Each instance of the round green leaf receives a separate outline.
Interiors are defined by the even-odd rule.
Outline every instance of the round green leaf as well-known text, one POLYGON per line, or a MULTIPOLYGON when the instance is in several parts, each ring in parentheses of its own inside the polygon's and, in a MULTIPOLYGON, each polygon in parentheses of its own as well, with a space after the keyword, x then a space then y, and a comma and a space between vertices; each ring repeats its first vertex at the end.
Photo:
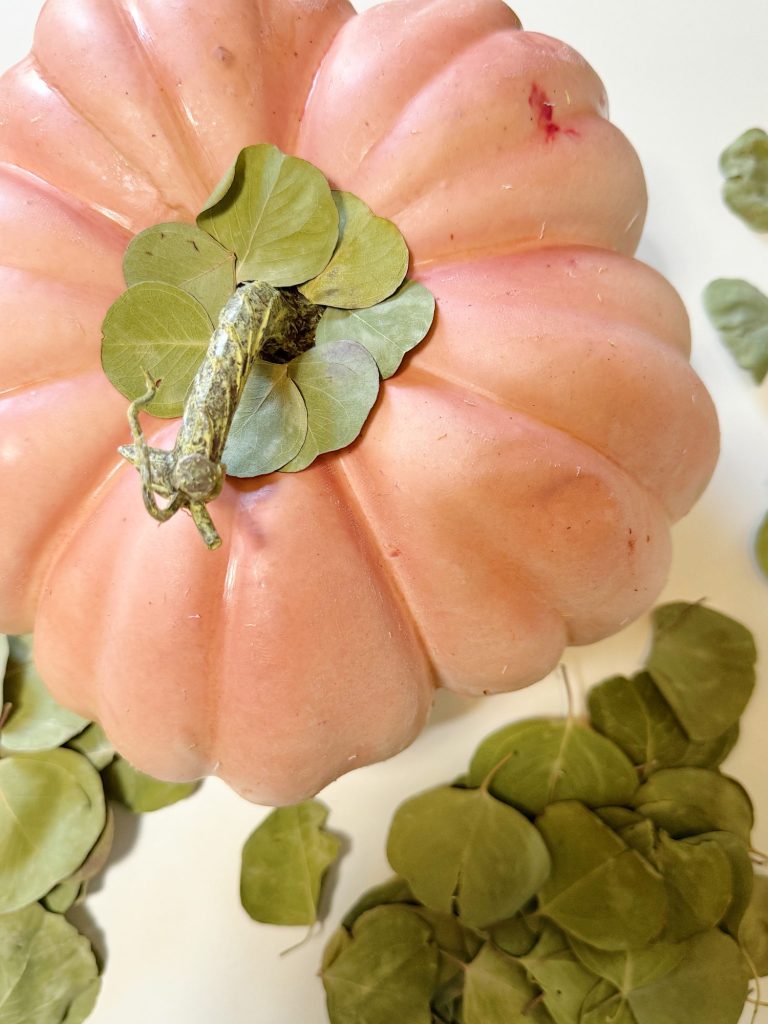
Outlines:
POLYGON ((609 740, 572 719, 533 719, 510 725, 494 733, 482 742, 473 756, 468 775, 468 785, 479 786, 488 778, 490 791, 497 797, 529 814, 539 814, 551 801, 576 799, 592 807, 629 802, 637 786, 636 773, 626 756, 609 740))
POLYGON ((692 845, 714 842, 718 844, 728 860, 731 874, 731 882, 730 886, 731 898, 727 911, 722 920, 722 927, 734 937, 738 938, 740 925, 750 901, 753 889, 754 872, 747 844, 732 833, 724 831, 713 831, 690 837, 685 841, 692 845))
POLYGON ((299 390, 289 375, 287 365, 279 365, 261 360, 255 360, 233 420, 222 458, 227 474, 238 477, 252 477, 278 470, 297 455, 306 439, 308 422, 306 405, 299 390))
POLYGON ((768 877, 761 874, 755 874, 751 896, 739 927, 738 940, 745 952, 759 977, 768 976, 768 877))
POLYGON ((342 924, 346 929, 351 929, 358 918, 368 910, 381 905, 396 904, 414 904, 415 899, 407 883, 396 875, 387 881, 366 891, 353 905, 346 913, 342 919, 342 924))
POLYGON ((732 832, 745 842, 749 841, 754 816, 751 802, 745 790, 734 780, 719 773, 702 768, 683 767, 660 770, 641 786, 633 798, 634 807, 675 838, 680 838, 700 832, 717 831, 732 832))
POLYGON ((377 398, 380 380, 375 361, 362 346, 353 342, 342 341, 310 349, 288 365, 290 375, 300 391, 307 409, 308 424, 306 436, 299 453, 282 468, 287 472, 294 472, 305 469, 321 454, 342 448, 351 443, 359 434, 377 398))
POLYGON ((4 850, 0 863, 0 914, 8 913, 44 896, 59 882, 73 874, 82 864, 105 828, 106 812, 102 784, 98 774, 85 758, 71 750, 61 749, 33 754, 17 754, 0 759, 0 849, 4 850))
POLYGON ((160 781, 132 767, 124 758, 116 757, 106 768, 102 774, 105 792, 110 799, 117 801, 134 813, 146 813, 165 808, 190 796, 199 788, 200 782, 178 783, 160 781))
POLYGON ((340 854, 340 839, 323 828, 328 815, 327 807, 315 800, 275 809, 250 836, 243 848, 240 883, 241 903, 250 917, 260 922, 284 925, 312 925, 316 920, 322 882, 327 871, 340 854))
POLYGON ((10 715, 0 734, 0 742, 4 750, 13 752, 50 750, 59 746, 84 729, 87 724, 86 720, 57 704, 49 694, 34 664, 32 648, 32 636, 9 637, 9 653, 2 690, 2 702, 12 704, 10 715))
POLYGON ((768 231, 768 134, 761 129, 754 128, 745 132, 720 154, 720 167, 725 179, 723 191, 724 198, 729 207, 756 231, 768 231))
POLYGON ((529 821, 513 808, 497 800, 486 791, 441 787, 418 795, 400 806, 394 816, 387 843, 387 854, 393 869, 406 879, 416 897, 428 907, 446 912, 455 911, 469 926, 482 928, 512 916, 535 894, 548 874, 549 858, 541 837, 529 821))
POLYGON ((532 924, 523 913, 519 913, 514 916, 492 926, 489 930, 489 934, 495 945, 510 955, 517 957, 524 956, 532 950, 538 940, 539 936, 532 924))
POLYGON ((124 395, 133 401, 146 392, 145 370, 157 381, 161 381, 156 397, 145 408, 154 416, 169 418, 181 415, 186 394, 209 345, 214 328, 211 319, 203 306, 193 297, 175 286, 156 282, 146 282, 135 285, 122 294, 109 309, 103 324, 102 365, 110 381, 124 395))
POLYGON ((85 756, 97 770, 101 771, 114 760, 116 753, 114 748, 101 727, 96 723, 92 723, 87 728, 69 741, 68 746, 85 756))
POLYGON ((739 736, 739 724, 735 723, 721 735, 711 740, 699 741, 689 741, 685 753, 679 758, 674 766, 680 766, 701 767, 715 769, 722 763, 737 743, 739 736))
POLYGON ((435 311, 435 301, 431 291, 415 281, 406 281, 390 298, 366 309, 326 309, 317 327, 316 344, 322 345, 341 340, 355 341, 364 346, 376 360, 382 378, 391 377, 398 369, 404 356, 424 339, 431 328, 435 311))
POLYGON ((214 324, 222 308, 236 288, 234 254, 221 246, 207 233, 194 225, 183 223, 166 223, 150 227, 133 238, 124 256, 123 270, 126 283, 129 287, 142 282, 162 282, 176 286, 194 297, 207 311, 214 324))
POLYGON ((586 968, 574 954, 562 932, 550 922, 546 922, 540 938, 533 950, 521 958, 521 963, 542 991, 544 1004, 556 1024, 571 1024, 579 1019, 579 1012, 586 996, 596 983, 597 977, 586 968))
POLYGON ((98 968, 89 943, 62 916, 45 911, 39 904, 34 903, 18 911, 0 916, 0 1024, 80 1024, 86 1017, 81 1011, 93 1009, 98 991, 98 968))
POLYGON ((609 982, 616 990, 625 995, 637 988, 648 984, 668 974, 680 964, 685 956, 687 947, 685 943, 666 941, 657 941, 649 945, 627 950, 611 951, 598 949, 572 937, 569 945, 586 969, 609 982))
POLYGON ((537 990, 530 982, 523 967, 492 944, 486 943, 465 970, 463 1009, 463 1024, 506 1024, 511 1021, 523 1020, 532 1022, 547 1021, 540 1006, 535 1006, 529 1014, 523 1015, 536 998, 537 990))
POLYGON ((338 240, 338 214, 327 181, 319 170, 303 160, 285 155, 272 145, 253 145, 243 150, 197 219, 197 225, 237 257, 237 281, 261 280, 279 287, 295 285, 317 276, 328 263, 338 240))
POLYGON ((730 351, 738 365, 749 372, 757 384, 761 383, 768 372, 768 297, 758 288, 743 279, 716 279, 707 286, 703 295, 704 304, 709 317, 725 345, 730 351))
POLYGON ((664 938, 672 942, 680 942, 696 934, 717 926, 724 916, 732 901, 732 874, 728 857, 717 842, 702 842, 694 845, 684 841, 676 842, 661 832, 653 857, 653 862, 664 878, 669 908, 664 938))
POLYGON ((387 298, 401 285, 407 271, 409 256, 407 247, 401 233, 391 221, 375 216, 364 202, 348 192, 334 191, 332 195, 338 211, 339 238, 337 246, 328 264, 319 274, 299 289, 314 304, 347 309, 355 309, 369 307, 387 298))

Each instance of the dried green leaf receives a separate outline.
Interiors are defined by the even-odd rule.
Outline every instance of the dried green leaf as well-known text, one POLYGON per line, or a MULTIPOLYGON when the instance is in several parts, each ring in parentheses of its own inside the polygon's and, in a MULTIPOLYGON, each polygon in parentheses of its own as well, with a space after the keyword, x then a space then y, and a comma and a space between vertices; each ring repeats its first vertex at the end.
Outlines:
POLYGON ((367 309, 351 310, 328 308, 324 313, 316 330, 316 344, 321 345, 343 340, 355 341, 364 346, 376 360, 382 378, 387 379, 397 371, 405 355, 425 338, 431 327, 435 311, 435 299, 428 289, 414 281, 406 281, 391 297, 367 309))
POLYGON ((727 347, 740 367, 750 372, 756 383, 761 383, 768 372, 768 297, 759 289, 743 279, 716 279, 707 286, 703 295, 704 304, 709 317, 727 347))
POLYGON ((107 766, 102 775, 105 791, 109 798, 118 802, 134 813, 145 813, 162 809, 190 796, 199 788, 200 782, 178 783, 160 781, 134 768, 123 758, 117 757, 107 766))
POLYGON ((274 145, 252 145, 242 151, 197 218, 197 225, 237 257, 237 281, 261 280, 280 288, 295 285, 317 276, 328 263, 338 241, 339 218, 327 181, 319 170, 303 160, 282 154, 274 145))
POLYGON ((395 814, 388 837, 387 854, 392 868, 407 880, 415 896, 428 907, 447 912, 458 911, 460 917, 472 927, 484 927, 514 915, 537 892, 549 869, 549 859, 544 844, 535 828, 520 814, 485 791, 441 787, 418 795, 402 804, 395 814))
POLYGON ((690 741, 684 755, 677 761, 675 766, 701 767, 715 769, 722 763, 733 749, 739 739, 739 724, 735 723, 721 735, 711 740, 699 741, 690 741))
POLYGON ((0 737, 2 748, 10 752, 52 750, 59 746, 84 729, 87 724, 86 720, 56 703, 50 695, 34 664, 32 635, 8 637, 9 652, 2 689, 2 703, 12 704, 12 710, 0 737))
POLYGON ((571 937, 570 947, 586 969, 609 982, 616 990, 625 995, 666 975, 681 963, 686 954, 687 944, 668 941, 657 941, 649 945, 622 951, 608 951, 599 949, 571 937))
POLYGON ((664 878, 669 908, 664 937, 667 941, 678 943, 696 934, 717 926, 727 912, 732 900, 732 873, 728 857, 718 843, 709 841, 692 844, 685 841, 676 841, 661 832, 653 856, 653 862, 664 878))
POLYGON ((701 605, 678 602, 658 607, 653 614, 654 638, 647 664, 648 670, 688 735, 696 742, 718 738, 737 722, 754 689, 756 651, 752 635, 743 625, 724 615, 701 605))
POLYGON ((37 902, 13 913, 0 915, 0 1024, 80 1024, 85 1018, 80 1011, 93 1008, 98 989, 98 968, 89 943, 60 915, 47 912, 37 902))
POLYGON ((747 844, 732 833, 724 831, 715 831, 689 837, 686 842, 693 845, 712 842, 717 843, 727 858, 731 873, 731 899, 726 913, 722 919, 722 925, 734 938, 738 938, 740 925, 751 898, 754 874, 752 863, 747 844))
POLYGON ((752 805, 747 792, 734 780, 717 772, 691 767, 658 770, 636 793, 633 802, 636 808, 676 839, 703 832, 728 831, 748 842, 754 819, 752 805))
POLYGON ((577 799, 591 807, 624 803, 630 800, 637 787, 636 773, 626 756, 610 740, 572 719, 533 719, 510 725, 492 734, 482 742, 473 756, 468 775, 469 786, 478 786, 490 777, 489 789, 497 797, 529 814, 539 814, 547 804, 555 801, 577 799))
POLYGON ((651 820, 641 816, 642 820, 615 830, 626 844, 647 859, 651 857, 657 843, 657 830, 655 825, 651 820))
POLYGON ((463 1009, 465 1024, 526 1024, 548 1019, 546 1014, 542 1017, 540 1005, 535 1005, 537 990, 530 982, 523 967, 490 943, 486 943, 465 970, 463 1009))
POLYGON ((180 223, 165 223, 150 227, 133 238, 124 256, 123 270, 126 283, 129 287, 144 282, 161 282, 178 287, 194 297, 207 311, 213 323, 216 323, 219 313, 236 288, 234 254, 221 246, 206 232, 192 224, 180 223))
POLYGON ((545 922, 539 941, 533 950, 520 961, 542 991, 544 1004, 556 1024, 572 1024, 579 1019, 579 1013, 585 998, 598 979, 576 957, 570 948, 564 934, 550 922, 545 922))
POLYGON ((45 752, 16 754, 0 759, 0 849, 4 850, 0 864, 0 914, 12 912, 45 895, 58 883, 72 875, 83 863, 104 829, 106 813, 102 784, 98 774, 85 758, 71 750, 61 749, 45 752))
POLYGON ((328 869, 339 856, 341 840, 323 829, 329 812, 324 805, 313 799, 302 803, 274 810, 250 836, 243 849, 240 884, 240 894, 243 907, 252 918, 260 922, 285 925, 312 925, 316 920, 322 882, 328 869))
POLYGON ((667 913, 667 900, 662 880, 644 859, 584 806, 573 801, 550 804, 536 822, 548 848, 552 861, 552 872, 540 890, 540 912, 569 934, 598 948, 610 950, 628 949, 653 941, 661 933, 667 913), (635 912, 637 905, 643 907, 642 915, 635 912))
POLYGON ((747 131, 725 149, 720 158, 720 167, 725 179, 723 194, 726 204, 751 227, 758 231, 768 231, 768 134, 763 130, 755 128, 747 131))
POLYGON ((256 360, 247 381, 231 427, 222 458, 229 476, 252 477, 273 472, 281 468, 298 454, 307 436, 308 423, 307 408, 299 390, 289 375, 287 366, 256 360))
POLYGON ((585 998, 578 1020, 579 1024, 637 1024, 624 996, 609 983, 603 980, 597 983, 585 998))
POLYGON ((407 883, 397 875, 387 881, 366 891, 353 905, 346 913, 342 919, 343 928, 351 929, 358 918, 368 910, 381 905, 387 905, 395 903, 410 904, 415 903, 415 899, 407 883))
POLYGON ((344 944, 322 974, 331 1024, 391 1024, 395 1021, 411 1024, 431 1024, 430 1000, 437 981, 438 954, 430 926, 408 908, 392 905, 377 907, 368 911, 357 920, 350 941, 344 944))
POLYGON ((644 818, 639 812, 623 806, 606 806, 595 809, 595 812, 608 827, 618 832, 626 827, 643 822, 644 818))
POLYGON ((133 286, 123 293, 109 309, 103 323, 102 366, 111 383, 126 397, 133 400, 144 394, 147 389, 144 370, 161 383, 156 396, 146 407, 146 411, 157 417, 170 418, 181 415, 186 394, 209 345, 214 326, 206 310, 195 298, 173 285, 155 282, 145 282, 133 286))
POLYGON ((101 771, 114 760, 116 753, 114 748, 101 727, 96 723, 92 723, 83 731, 69 741, 68 746, 85 756, 97 770, 101 771))
POLYGON ((532 922, 523 913, 519 913, 494 925, 489 930, 489 935, 493 942, 502 950, 512 956, 521 957, 531 952, 539 938, 539 933, 532 922))
POLYGON ((768 976, 768 876, 755 873, 751 896, 739 928, 738 939, 758 977, 768 976))
POLYGON ((364 202, 349 192, 334 191, 332 195, 338 211, 338 244, 328 264, 319 274, 300 288, 305 297, 317 305, 347 309, 357 309, 373 306, 390 296, 401 284, 407 271, 409 256, 406 244, 398 228, 390 221, 376 216, 364 202))
POLYGON ((756 535, 755 542, 755 555, 757 560, 758 566, 763 574, 768 578, 768 513, 763 519, 756 535))
POLYGON ((82 902, 85 896, 88 883, 66 880, 56 886, 40 901, 45 909, 53 913, 63 914, 82 902))
POLYGON ((354 342, 341 341, 308 350, 289 364, 289 372, 306 404, 308 424, 305 440, 297 455, 283 467, 283 471, 294 472, 305 469, 320 455, 347 446, 358 436, 377 398, 380 380, 375 361, 362 346, 354 342))

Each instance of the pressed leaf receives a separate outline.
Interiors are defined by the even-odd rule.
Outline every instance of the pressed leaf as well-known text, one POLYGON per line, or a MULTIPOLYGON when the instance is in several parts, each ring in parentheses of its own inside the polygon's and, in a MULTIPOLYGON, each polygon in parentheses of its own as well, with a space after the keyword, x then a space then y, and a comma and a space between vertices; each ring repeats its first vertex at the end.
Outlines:
POLYGON ((377 906, 397 903, 410 904, 416 902, 407 882, 398 876, 394 876, 387 881, 366 891, 346 913, 342 919, 342 925, 347 929, 351 929, 358 918, 367 911, 377 906))
POLYGON ((743 279, 716 279, 707 286, 703 294, 704 304, 710 319, 739 366, 751 373, 756 383, 761 383, 768 372, 768 297, 759 289, 743 279))
POLYGON ((362 346, 353 342, 341 341, 308 350, 289 365, 289 373, 300 391, 307 410, 308 424, 305 440, 297 455, 283 467, 284 471, 293 472, 305 469, 321 454, 339 449, 351 443, 359 434, 377 398, 380 380, 375 361, 362 346))
POLYGON ((343 340, 355 341, 364 346, 376 360, 382 378, 391 377, 398 369, 405 355, 425 338, 431 327, 435 311, 435 301, 431 292, 422 285, 413 281, 406 281, 391 297, 366 309, 326 309, 317 327, 316 343, 320 345, 343 340))
POLYGON ((725 179, 723 194, 726 202, 731 209, 756 231, 768 231, 768 134, 763 130, 755 128, 747 131, 725 149, 720 158, 720 167, 725 179))
POLYGON ((536 999, 537 991, 529 980, 523 967, 490 943, 486 943, 465 970, 463 1009, 464 1024, 525 1024, 548 1019, 542 1015, 540 1006, 535 1006, 531 1012, 527 1012, 536 999))
POLYGON ((653 854, 653 862, 664 878, 669 908, 664 937, 671 942, 680 942, 696 934, 717 926, 724 916, 732 901, 732 873, 727 855, 717 842, 703 842, 695 844, 673 840, 662 832, 653 854))
POLYGON ((2 703, 9 703, 13 708, 2 730, 0 742, 4 750, 13 752, 50 750, 59 746, 84 729, 87 724, 86 720, 56 703, 50 695, 34 664, 32 640, 30 636, 13 636, 9 638, 9 652, 2 689, 2 703))
POLYGON ((711 831, 728 831, 748 843, 753 821, 753 809, 746 791, 734 780, 717 772, 691 766, 661 770, 652 775, 640 788, 633 799, 634 807, 675 838, 711 831))
POLYGON ((636 773, 626 756, 609 740, 572 719, 534 719, 510 725, 494 733, 482 742, 473 756, 468 775, 469 786, 479 786, 489 777, 489 789, 497 797, 529 814, 539 814, 547 804, 555 801, 577 799, 591 807, 628 802, 637 787, 636 773))
POLYGON ((102 833, 106 820, 106 811, 101 781, 98 774, 85 758, 71 750, 60 749, 46 752, 13 755, 0 759, 0 848, 4 852, 0 862, 0 914, 8 913, 42 897, 61 881, 72 875, 82 864, 102 833))
POLYGON ((109 798, 117 801, 134 813, 145 813, 162 809, 190 796, 199 788, 200 782, 180 783, 171 783, 158 780, 135 769, 124 758, 116 757, 105 769, 102 776, 106 793, 109 798))
POLYGON ((250 836, 243 848, 240 887, 241 903, 252 919, 267 923, 287 925, 312 925, 316 919, 322 881, 328 869, 339 856, 340 839, 323 829, 329 812, 321 802, 311 800, 274 810, 250 836))
POLYGON ((395 1021, 411 1024, 431 1024, 430 1000, 437 981, 438 954, 430 926, 409 909, 395 905, 377 907, 363 914, 355 924, 351 941, 343 945, 331 963, 323 969, 322 978, 326 993, 328 1014, 332 1024, 391 1024, 395 1021))
POLYGON ((88 941, 60 915, 47 912, 37 902, 13 913, 0 915, 0 1024, 80 1024, 86 1017, 76 1015, 87 1006, 86 993, 92 1010, 97 992, 98 968, 88 941))
POLYGON ((714 740, 737 722, 747 703, 754 687, 756 651, 751 633, 742 624, 703 605, 680 603, 666 604, 653 612, 654 639, 647 663, 647 669, 689 736, 696 741, 714 740))
POLYGON ((755 540, 755 554, 759 568, 763 574, 768 577, 768 513, 763 519, 757 533, 755 540))
POLYGON ((289 375, 287 366, 256 360, 244 388, 243 394, 234 417, 222 458, 229 476, 251 477, 276 471, 297 455, 306 439, 308 423, 307 408, 299 390, 289 375))
POLYGON ((376 216, 363 201, 348 192, 334 191, 332 195, 338 211, 338 244, 328 264, 319 274, 299 289, 314 304, 347 309, 355 309, 373 306, 390 296, 401 284, 407 271, 409 255, 405 242, 398 228, 390 221, 376 216))
POLYGON ((472 927, 484 927, 514 915, 538 890, 549 870, 549 858, 544 844, 535 828, 516 810, 497 800, 486 791, 441 787, 421 794, 405 802, 395 813, 388 838, 387 853, 392 868, 406 879, 416 897, 428 907, 447 912, 457 910, 461 918, 472 927))
POLYGON ((126 397, 133 401, 147 391, 145 371, 156 381, 160 381, 156 396, 146 407, 146 411, 157 417, 169 418, 181 415, 186 394, 209 345, 214 326, 204 307, 193 297, 175 286, 156 282, 145 282, 133 286, 123 293, 109 309, 103 323, 102 366, 112 384, 126 397))
POLYGON ((548 848, 552 862, 551 874, 540 890, 540 912, 569 934, 601 949, 615 950, 632 948, 651 941, 661 932, 667 914, 667 902, 663 883, 660 877, 636 851, 630 848, 594 814, 575 801, 550 804, 536 822, 548 848), (637 906, 643 906, 643 914, 636 914, 637 906))
POLYGON ((686 955, 687 944, 668 941, 659 941, 633 949, 618 951, 601 950, 571 937, 570 943, 572 950, 586 969, 609 982, 616 990, 625 995, 637 988, 657 980, 677 967, 686 955))
POLYGON ((275 146, 261 144, 248 147, 241 152, 197 219, 198 226, 209 234, 227 250, 237 255, 237 281, 261 280, 278 287, 295 285, 317 276, 327 265, 338 240, 339 224, 338 214, 327 181, 319 170, 303 160, 282 154, 275 146))
POLYGON ((539 941, 533 950, 520 961, 542 991, 544 1004, 556 1024, 571 1024, 579 1019, 579 1011, 587 994, 598 980, 576 957, 570 949, 563 933, 550 922, 545 922, 539 941))
POLYGON ((759 977, 768 976, 768 876, 755 873, 751 897, 739 927, 738 940, 745 952, 759 977))
POLYGON ((224 248, 207 233, 194 225, 183 223, 167 223, 153 226, 135 236, 129 245, 123 260, 123 270, 126 283, 129 287, 142 282, 161 282, 178 287, 194 297, 207 311, 214 324, 221 310, 236 288, 234 254, 224 248))
POLYGON ((722 920, 722 925, 734 938, 738 938, 741 921, 749 904, 753 888, 754 871, 747 844, 732 833, 724 831, 713 831, 690 837, 685 841, 692 845, 714 842, 718 844, 727 858, 731 874, 731 882, 730 887, 731 897, 727 911, 722 920))
POLYGON ((101 771, 114 760, 116 753, 114 748, 101 727, 96 723, 91 723, 87 728, 69 741, 68 746, 85 756, 97 770, 101 771))

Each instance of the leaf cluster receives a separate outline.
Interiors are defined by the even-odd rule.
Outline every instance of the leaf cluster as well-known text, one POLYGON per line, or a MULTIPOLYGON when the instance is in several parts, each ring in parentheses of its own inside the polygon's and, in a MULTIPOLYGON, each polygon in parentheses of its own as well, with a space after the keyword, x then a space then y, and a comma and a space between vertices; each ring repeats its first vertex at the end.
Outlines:
POLYGON ((100 727, 59 706, 49 695, 35 665, 31 636, 1 637, 5 663, 0 698, 4 710, 0 732, 0 1024, 81 1024, 90 1014, 98 997, 101 971, 89 943, 63 915, 84 900, 90 881, 105 869, 115 832, 115 818, 110 801, 115 799, 132 811, 154 810, 189 795, 197 786, 162 783, 136 771, 116 753, 100 727))
POLYGON ((321 970, 331 1024, 385 1024, 398 1019, 425 1024, 688 1024, 692 1005, 701 1024, 735 1024, 743 1008, 751 975, 768 973, 768 879, 755 875, 749 851, 753 807, 742 787, 719 769, 737 736, 739 718, 754 687, 755 644, 744 626, 702 605, 675 603, 655 610, 653 643, 643 670, 632 678, 614 677, 591 689, 588 720, 540 718, 508 725, 481 741, 460 781, 423 792, 400 805, 391 824, 386 851, 396 877, 364 895, 348 912, 327 946, 321 970))

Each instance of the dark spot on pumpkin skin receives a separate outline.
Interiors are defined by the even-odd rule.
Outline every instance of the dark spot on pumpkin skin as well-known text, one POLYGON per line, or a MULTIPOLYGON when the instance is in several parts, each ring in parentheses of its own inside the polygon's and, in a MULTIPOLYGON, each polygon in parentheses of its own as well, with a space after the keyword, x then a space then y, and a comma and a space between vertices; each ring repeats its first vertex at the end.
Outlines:
POLYGON ((235 60, 233 53, 227 48, 220 45, 214 51, 214 57, 226 66, 231 65, 235 60))

